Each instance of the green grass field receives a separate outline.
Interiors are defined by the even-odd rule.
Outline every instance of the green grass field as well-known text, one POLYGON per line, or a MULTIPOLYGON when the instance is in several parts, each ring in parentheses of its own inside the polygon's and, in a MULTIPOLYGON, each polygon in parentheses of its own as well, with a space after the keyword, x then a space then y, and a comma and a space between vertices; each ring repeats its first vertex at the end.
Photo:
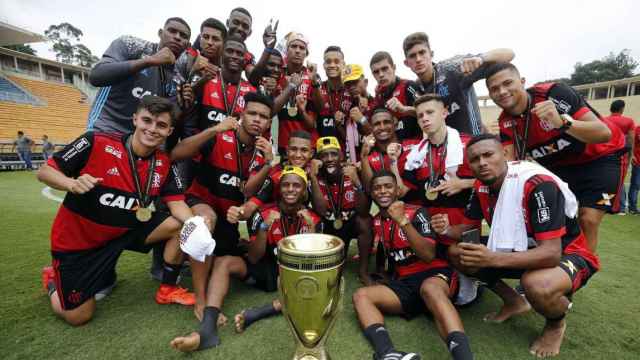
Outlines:
MULTIPOLYGON (((189 308, 157 305, 153 299, 157 284, 148 274, 150 255, 127 252, 121 257, 118 267, 118 284, 111 296, 99 303, 94 319, 84 327, 72 328, 56 318, 50 310, 47 298, 40 287, 40 269, 50 262, 49 239, 50 225, 59 204, 41 196, 42 185, 36 181, 34 172, 0 173, 1 227, 5 233, 0 239, 0 330, 0 357, 4 359, 169 359, 197 358, 232 359, 289 359, 294 345, 289 331, 282 317, 271 318, 254 325, 241 335, 235 334, 231 325, 220 330, 222 343, 220 347, 192 355, 177 353, 167 345, 174 336, 188 333, 197 328, 198 324, 189 308)), ((638 285, 637 265, 640 261, 640 216, 607 216, 601 230, 599 251, 604 268, 574 298, 574 307, 568 318, 568 328, 559 359, 640 359, 640 289, 638 285)), ((527 349, 543 324, 543 319, 533 312, 499 325, 482 323, 482 316, 500 306, 498 298, 487 291, 479 303, 460 312, 477 359, 531 359, 527 349)), ((350 296, 358 285, 355 274, 356 264, 351 261, 346 272, 347 290, 343 310, 327 345, 334 360, 351 359, 371 359, 372 351, 359 329, 350 296)), ((433 322, 426 316, 409 321, 392 317, 387 318, 387 324, 396 347, 402 350, 419 352, 425 359, 448 359, 449 355, 437 334, 433 322)), ((229 318, 245 307, 269 302, 275 294, 267 294, 235 282, 222 310, 229 318)))

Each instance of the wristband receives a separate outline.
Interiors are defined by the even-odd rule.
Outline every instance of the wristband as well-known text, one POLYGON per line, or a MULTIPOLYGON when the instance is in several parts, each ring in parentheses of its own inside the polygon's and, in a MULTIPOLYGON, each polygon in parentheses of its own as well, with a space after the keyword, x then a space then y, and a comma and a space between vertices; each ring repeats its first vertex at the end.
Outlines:
POLYGON ((562 126, 557 129, 561 131, 564 132, 570 129, 572 126, 574 120, 570 115, 566 114, 562 114, 561 117, 563 121, 563 122, 562 126))

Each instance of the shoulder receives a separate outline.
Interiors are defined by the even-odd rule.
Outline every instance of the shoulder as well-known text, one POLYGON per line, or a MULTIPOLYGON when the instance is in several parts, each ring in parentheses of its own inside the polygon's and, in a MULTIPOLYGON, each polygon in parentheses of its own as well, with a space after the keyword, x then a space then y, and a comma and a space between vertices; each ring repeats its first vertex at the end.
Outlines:
POLYGON ((123 35, 115 40, 113 43, 123 46, 127 53, 138 56, 145 55, 151 55, 157 51, 157 44, 140 38, 129 35, 123 35))

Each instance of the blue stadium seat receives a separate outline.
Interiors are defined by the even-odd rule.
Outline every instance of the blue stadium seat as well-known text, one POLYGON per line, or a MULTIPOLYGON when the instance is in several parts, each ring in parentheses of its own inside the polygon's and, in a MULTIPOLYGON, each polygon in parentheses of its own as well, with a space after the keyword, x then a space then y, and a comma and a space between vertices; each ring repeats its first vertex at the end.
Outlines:
POLYGON ((8 101, 21 103, 36 104, 37 100, 33 96, 26 92, 21 89, 5 78, 0 75, 0 101, 8 101))

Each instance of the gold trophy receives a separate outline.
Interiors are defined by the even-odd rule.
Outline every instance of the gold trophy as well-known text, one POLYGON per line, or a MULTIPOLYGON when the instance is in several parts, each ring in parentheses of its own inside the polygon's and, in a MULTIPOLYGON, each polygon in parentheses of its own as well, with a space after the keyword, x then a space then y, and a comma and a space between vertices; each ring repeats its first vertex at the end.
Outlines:
POLYGON ((278 247, 279 276, 278 287, 283 314, 292 331, 297 345, 293 358, 295 360, 329 360, 325 345, 328 335, 336 320, 339 311, 342 305, 342 299, 344 292, 344 280, 342 274, 342 269, 344 261, 344 242, 339 238, 334 236, 319 234, 297 234, 285 238, 279 242, 278 247))

